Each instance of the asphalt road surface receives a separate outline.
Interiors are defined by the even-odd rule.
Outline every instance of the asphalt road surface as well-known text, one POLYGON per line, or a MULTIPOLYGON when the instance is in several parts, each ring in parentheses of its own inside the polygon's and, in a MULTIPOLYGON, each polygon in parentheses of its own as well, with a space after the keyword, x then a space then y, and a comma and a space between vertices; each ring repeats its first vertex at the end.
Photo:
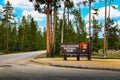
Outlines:
POLYGON ((29 60, 36 56, 46 51, 38 51, 36 52, 32 52, 19 54, 15 54, 0 56, 0 80, 120 80, 120 72, 113 71, 97 70, 81 69, 67 68, 63 68, 50 66, 42 65, 29 62, 31 61, 29 60))

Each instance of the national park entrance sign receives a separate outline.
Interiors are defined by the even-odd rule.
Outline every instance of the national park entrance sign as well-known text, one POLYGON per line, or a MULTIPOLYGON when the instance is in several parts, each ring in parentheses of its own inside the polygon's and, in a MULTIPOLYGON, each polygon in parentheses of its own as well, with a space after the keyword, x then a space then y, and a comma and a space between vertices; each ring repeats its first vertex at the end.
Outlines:
POLYGON ((61 46, 61 50, 63 57, 64 55, 64 60, 68 60, 67 59, 68 56, 73 56, 77 57, 77 61, 78 59, 79 61, 81 56, 85 56, 89 59, 87 60, 91 60, 91 53, 89 49, 89 43, 85 43, 84 42, 80 43, 62 43, 61 46))

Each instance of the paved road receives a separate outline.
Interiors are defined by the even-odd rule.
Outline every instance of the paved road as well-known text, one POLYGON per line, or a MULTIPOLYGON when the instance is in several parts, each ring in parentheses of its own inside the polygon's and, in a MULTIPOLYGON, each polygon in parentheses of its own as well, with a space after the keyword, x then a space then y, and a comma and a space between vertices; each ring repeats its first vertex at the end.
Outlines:
POLYGON ((34 52, 18 54, 14 54, 10 55, 0 56, 0 80, 120 80, 120 72, 110 71, 100 70, 96 70, 80 69, 66 68, 62 68, 49 66, 41 65, 29 62, 29 60, 37 55, 38 55, 43 52, 41 52, 37 51, 39 52, 34 52))

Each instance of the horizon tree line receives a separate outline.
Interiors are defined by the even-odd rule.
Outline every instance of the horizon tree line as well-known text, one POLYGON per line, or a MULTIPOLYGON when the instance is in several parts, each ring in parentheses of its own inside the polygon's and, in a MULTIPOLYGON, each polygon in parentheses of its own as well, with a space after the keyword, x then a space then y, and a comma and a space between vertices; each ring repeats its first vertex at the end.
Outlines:
MULTIPOLYGON (((64 0, 64 4, 63 19, 60 19, 58 15, 58 8, 62 7, 61 6, 61 1, 63 0, 29 0, 35 3, 34 4, 35 10, 39 11, 38 12, 46 14, 47 18, 47 24, 46 28, 42 31, 39 27, 37 23, 31 15, 26 16, 28 17, 23 16, 21 20, 17 23, 15 20, 14 23, 10 23, 11 22, 13 22, 11 17, 10 19, 9 19, 4 16, 6 15, 0 15, 0 36, 1 34, 0 41, 0 51, 6 51, 6 53, 11 52, 31 51, 33 51, 45 49, 47 50, 47 56, 51 57, 55 55, 59 55, 60 53, 60 43, 69 42, 88 42, 89 40, 87 37, 87 30, 85 26, 85 21, 82 19, 81 10, 78 10, 74 8, 74 4, 73 1, 69 0, 64 0), (70 20, 69 18, 69 14, 75 15, 74 16, 74 20, 70 20), (10 28, 7 27, 6 29, 6 24, 7 26, 9 21, 9 27, 10 28), (44 3, 44 8, 39 7, 42 5, 43 5, 44 3), (8 22, 5 22, 4 19, 9 20, 8 22), (67 18, 65 15, 67 10, 67 18), (7 38, 6 35, 9 35, 7 38)), ((93 16, 90 22, 94 25, 91 28, 92 32, 92 36, 91 40, 92 44, 92 51, 94 51, 98 52, 98 50, 103 48, 103 39, 100 39, 98 35, 101 30, 101 28, 104 26, 97 20, 96 20, 94 16, 93 16)), ((108 49, 120 49, 120 45, 117 45, 117 43, 120 43, 120 38, 119 33, 120 35, 120 30, 116 24, 114 27, 114 22, 113 20, 109 18, 108 23, 110 23, 108 34, 108 49), (112 39, 111 37, 112 35, 112 39)), ((13 8, 9 1, 8 1, 5 7, 9 4, 8 8, 6 9, 4 10, 9 11, 11 7, 12 8, 10 17, 11 16, 16 14, 12 13, 13 8)), ((95 9, 96 11, 97 14, 97 9, 95 9)), ((85 2, 82 3, 85 4, 85 2)))

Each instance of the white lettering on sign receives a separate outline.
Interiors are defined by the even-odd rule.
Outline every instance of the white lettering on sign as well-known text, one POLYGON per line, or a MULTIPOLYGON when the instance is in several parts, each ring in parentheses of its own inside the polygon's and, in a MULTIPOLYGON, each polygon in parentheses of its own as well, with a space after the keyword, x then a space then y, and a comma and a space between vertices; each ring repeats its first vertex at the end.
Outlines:
POLYGON ((74 50, 67 50, 67 52, 74 52, 74 50))
POLYGON ((61 47, 65 50, 67 51, 65 52, 73 52, 77 49, 75 48, 79 48, 79 45, 75 44, 77 45, 74 44, 70 45, 71 44, 63 45, 65 44, 61 45, 61 47))
POLYGON ((61 45, 61 47, 79 47, 79 45, 61 45))

